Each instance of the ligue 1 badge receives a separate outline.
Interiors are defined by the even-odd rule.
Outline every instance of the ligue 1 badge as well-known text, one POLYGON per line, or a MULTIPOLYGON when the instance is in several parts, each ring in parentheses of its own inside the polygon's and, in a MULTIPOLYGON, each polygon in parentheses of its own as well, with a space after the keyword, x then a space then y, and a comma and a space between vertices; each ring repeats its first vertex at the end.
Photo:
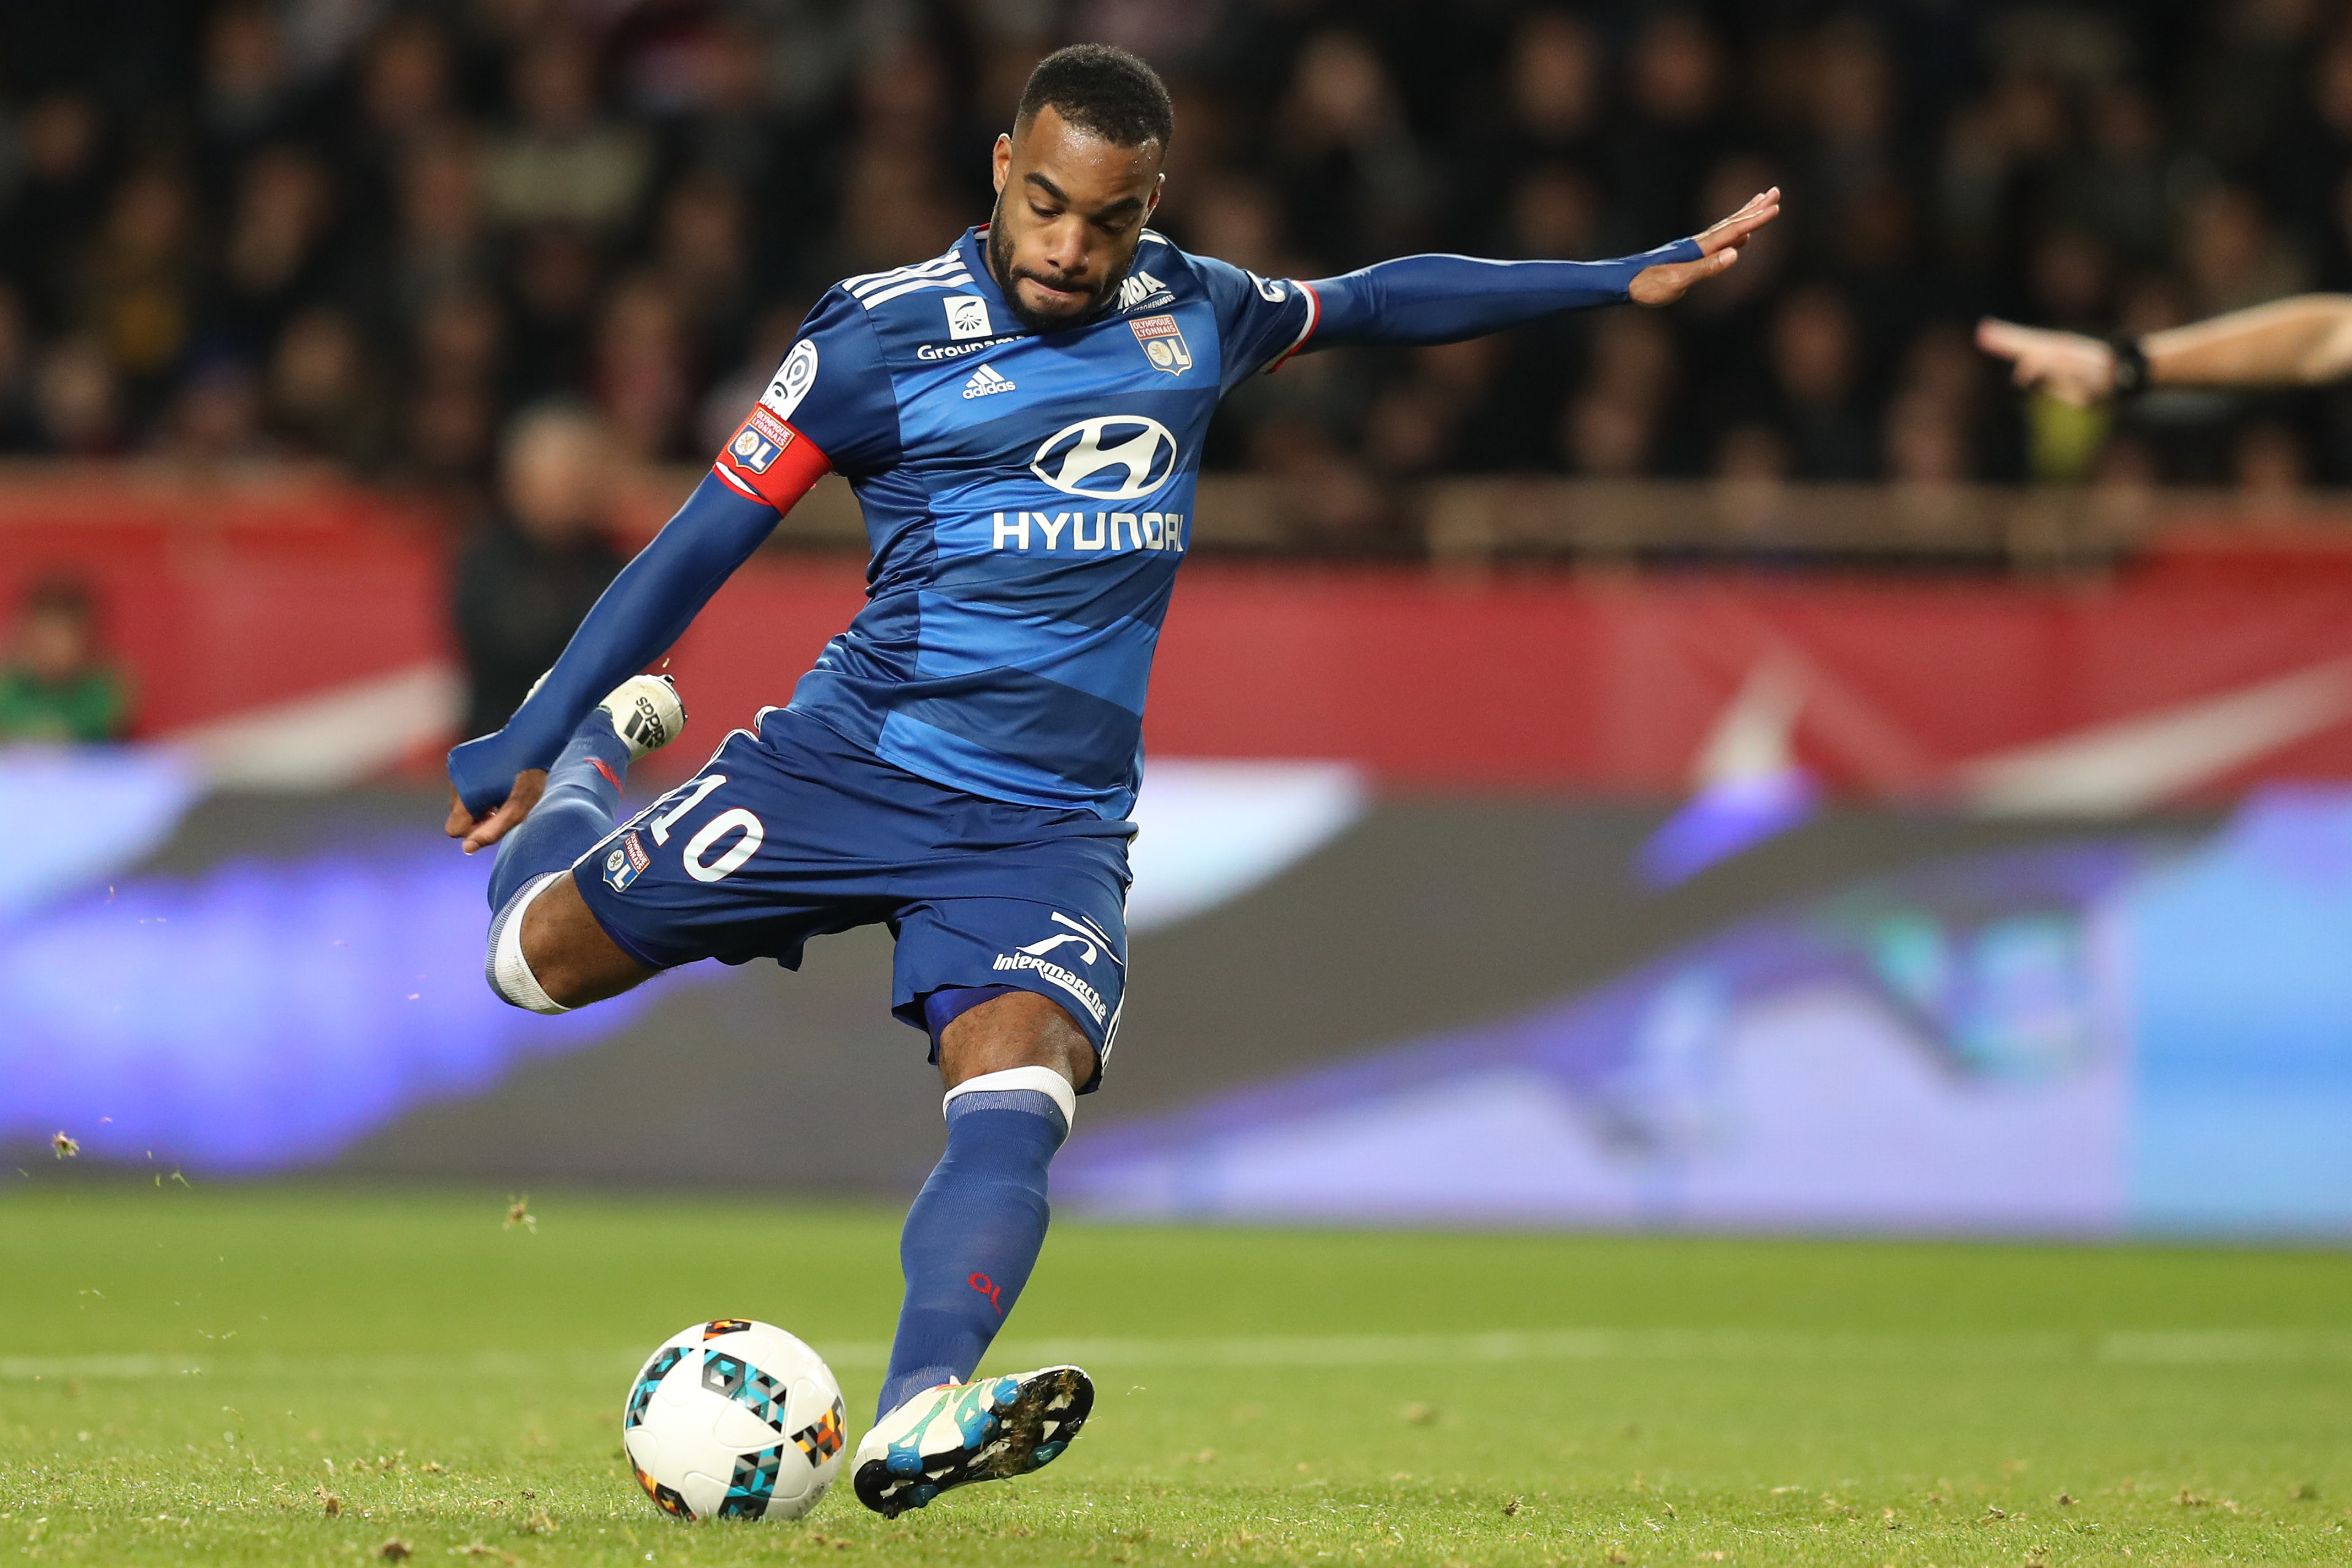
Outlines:
POLYGON ((604 881, 617 893, 625 893, 650 862, 649 855, 643 846, 636 832, 631 831, 607 855, 604 868, 604 881))
POLYGON ((1180 326, 1171 314, 1131 319, 1130 327, 1154 369, 1179 376, 1192 366, 1193 360, 1180 326))

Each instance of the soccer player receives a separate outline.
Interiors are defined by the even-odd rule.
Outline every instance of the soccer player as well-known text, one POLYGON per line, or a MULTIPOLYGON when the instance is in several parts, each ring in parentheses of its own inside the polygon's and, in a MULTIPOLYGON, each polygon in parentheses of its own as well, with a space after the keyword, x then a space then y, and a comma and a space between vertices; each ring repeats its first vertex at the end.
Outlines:
POLYGON ((808 937, 881 922, 897 936, 892 1012, 928 1035, 946 1087, 947 1151, 908 1214, 900 1251, 907 1291, 877 1415, 853 1461, 859 1500, 889 1517, 962 1483, 1025 1473, 1055 1458, 1085 1420, 1094 1395, 1083 1371, 1064 1366, 965 1384, 1028 1281, 1047 1227, 1047 1166, 1114 1045, 1125 978, 1124 900, 1147 674, 1175 571, 1193 537, 1192 500, 1203 433, 1223 393, 1294 354, 1338 344, 1453 342, 1579 306, 1667 303, 1727 267, 1779 205, 1769 191, 1700 235, 1622 260, 1585 263, 1412 256, 1313 283, 1267 278, 1181 250, 1148 228, 1173 128, 1169 95, 1147 65, 1119 49, 1078 45, 1039 63, 994 153, 994 215, 937 258, 845 280, 820 298, 770 385, 691 497, 598 602, 554 667, 501 731, 453 750, 450 831, 471 852, 496 842, 488 977, 502 998, 545 1013, 577 1008, 698 959, 798 961, 808 937), (625 768, 677 734, 684 711, 667 679, 640 674, 827 469, 853 483, 872 542, 868 602, 778 706, 729 735, 698 775, 616 828, 625 768))
POLYGON ((1980 321, 1977 337, 1982 350, 2014 363, 2013 378, 2021 387, 2038 387, 2075 407, 2157 387, 2252 388, 2322 384, 2352 375, 2352 296, 2314 294, 2287 298, 2140 337, 2110 342, 2080 334, 2025 327, 1991 318, 1980 321))

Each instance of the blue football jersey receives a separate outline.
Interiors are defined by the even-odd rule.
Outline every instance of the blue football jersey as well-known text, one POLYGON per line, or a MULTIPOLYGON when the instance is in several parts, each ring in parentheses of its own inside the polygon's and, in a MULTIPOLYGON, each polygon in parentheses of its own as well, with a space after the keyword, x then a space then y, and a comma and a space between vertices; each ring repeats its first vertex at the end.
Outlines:
POLYGON ((765 476, 819 455, 851 482, 863 508, 871 553, 867 604, 798 683, 790 705, 909 773, 985 798, 1126 817, 1140 779, 1142 719, 1151 661, 1177 570, 1192 541, 1197 470, 1206 430, 1222 394, 1307 341, 1319 308, 1312 290, 1189 254, 1147 230, 1117 300, 1085 324, 1039 336, 1016 320, 986 266, 984 227, 932 261, 844 280, 822 298, 751 416, 718 460, 717 474, 743 493, 766 496, 765 476))

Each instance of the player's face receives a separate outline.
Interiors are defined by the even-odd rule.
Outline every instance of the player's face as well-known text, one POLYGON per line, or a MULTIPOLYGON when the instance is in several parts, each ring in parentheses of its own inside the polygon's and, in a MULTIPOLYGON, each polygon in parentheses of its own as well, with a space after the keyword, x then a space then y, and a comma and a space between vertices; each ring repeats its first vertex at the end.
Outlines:
POLYGON ((1033 331, 1050 331, 1077 324, 1108 299, 1124 278, 1160 193, 1162 149, 1157 141, 1124 148, 1072 127, 1050 106, 995 145, 994 179, 998 193, 989 246, 991 266, 1017 318, 1033 331))

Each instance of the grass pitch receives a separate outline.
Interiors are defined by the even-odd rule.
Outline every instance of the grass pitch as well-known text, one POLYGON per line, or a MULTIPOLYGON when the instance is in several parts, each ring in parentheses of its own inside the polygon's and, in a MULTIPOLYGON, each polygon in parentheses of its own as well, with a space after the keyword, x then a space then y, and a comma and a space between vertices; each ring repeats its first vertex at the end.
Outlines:
POLYGON ((970 1488, 889 1525, 859 1509, 845 1484, 800 1524, 673 1523, 650 1509, 618 1460, 617 1408, 639 1357, 688 1322, 736 1313, 782 1322, 828 1354, 864 1429, 896 1305, 895 1213, 543 1196, 532 1227, 504 1228, 504 1195, 37 1187, 26 1181, 0 1209, 0 1556, 77 1563, 714 1564, 794 1559, 992 1563, 1067 1562, 2065 1564, 2352 1561, 2352 1256, 2302 1252, 1058 1228, 992 1368, 1012 1370, 1074 1354, 1098 1379, 1096 1417, 1067 1457, 1028 1481, 970 1488))

